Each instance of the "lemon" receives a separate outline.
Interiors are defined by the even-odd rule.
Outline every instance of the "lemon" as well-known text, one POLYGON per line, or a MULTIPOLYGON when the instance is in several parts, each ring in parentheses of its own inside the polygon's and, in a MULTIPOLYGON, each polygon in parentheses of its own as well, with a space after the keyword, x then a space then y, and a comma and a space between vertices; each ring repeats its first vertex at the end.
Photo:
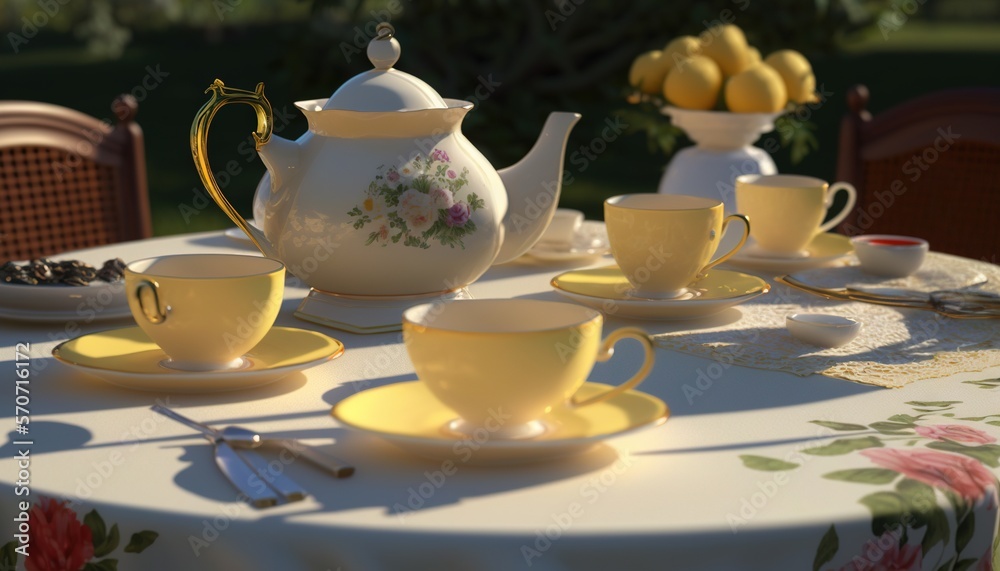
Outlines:
POLYGON ((767 64, 761 63, 747 69, 733 76, 727 81, 725 89, 725 98, 726 104, 730 111, 741 113, 768 113, 780 111, 787 104, 787 92, 781 75, 767 64))
POLYGON ((663 86, 664 96, 673 104, 679 107, 689 109, 709 110, 715 106, 722 84, 722 73, 718 65, 711 58, 701 55, 695 55, 683 61, 669 72, 663 86))
POLYGON ((815 78, 809 61, 798 51, 785 49, 772 53, 763 61, 778 72, 781 77, 786 88, 789 100, 799 104, 812 101, 815 95, 815 78))
POLYGON ((761 55, 758 49, 752 46, 750 46, 747 51, 748 59, 748 63, 747 67, 750 67, 759 63, 762 61, 761 55))
POLYGON ((699 54, 701 50, 701 46, 697 38, 690 36, 682 36, 670 41, 663 50, 663 57, 668 60, 671 69, 688 57, 699 54))
POLYGON ((654 50, 642 54, 633 61, 629 73, 629 84, 645 94, 660 94, 666 74, 670 69, 672 61, 663 57, 663 52, 659 50, 654 50))
POLYGON ((727 25, 713 26, 700 34, 699 39, 702 48, 701 53, 711 58, 717 63, 724 75, 729 76, 735 75, 748 67, 749 63, 749 48, 744 34, 740 28, 734 25, 728 24, 727 25))

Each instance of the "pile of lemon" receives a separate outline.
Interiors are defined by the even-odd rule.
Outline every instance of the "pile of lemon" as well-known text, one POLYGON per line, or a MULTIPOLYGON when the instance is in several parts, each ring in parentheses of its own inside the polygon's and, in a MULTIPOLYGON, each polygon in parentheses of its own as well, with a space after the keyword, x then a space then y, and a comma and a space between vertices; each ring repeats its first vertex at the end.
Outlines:
POLYGON ((721 109, 739 113, 773 113, 785 109, 788 103, 802 104, 815 101, 815 78, 810 63, 801 53, 793 50, 778 50, 762 60, 760 51, 748 44, 743 31, 734 24, 713 26, 698 36, 684 36, 674 39, 664 49, 647 52, 635 59, 629 71, 629 84, 644 94, 665 97, 669 103, 680 108, 700 110, 721 109))

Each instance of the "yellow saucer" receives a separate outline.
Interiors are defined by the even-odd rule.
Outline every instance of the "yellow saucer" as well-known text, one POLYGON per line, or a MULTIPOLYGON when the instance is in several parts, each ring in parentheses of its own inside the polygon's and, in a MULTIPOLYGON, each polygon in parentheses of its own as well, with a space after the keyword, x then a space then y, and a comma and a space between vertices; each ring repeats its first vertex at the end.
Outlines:
POLYGON ((748 270, 774 273, 775 275, 840 264, 846 264, 848 256, 852 254, 854 250, 849 238, 835 233, 821 233, 814 238, 806 248, 807 257, 777 257, 755 256, 749 251, 741 251, 725 262, 725 265, 748 270))
POLYGON ((607 315, 650 320, 682 320, 707 316, 752 299, 769 291, 770 285, 758 277, 736 272, 714 269, 688 287, 689 293, 677 299, 644 299, 630 294, 632 286, 618 266, 569 271, 552 278, 551 284, 560 295, 603 312, 607 315))
POLYGON ((128 327, 89 334, 65 342, 54 348, 52 354, 60 362, 116 385, 138 390, 180 392, 218 392, 249 388, 277 381, 290 373, 311 367, 340 356, 345 351, 342 342, 319 333, 295 328, 273 327, 259 344, 243 357, 249 362, 243 368, 223 371, 193 372, 170 369, 159 364, 168 356, 137 327, 128 327))
MULTIPOLYGON (((540 419, 551 430, 536 438, 521 440, 503 440, 491 437, 486 428, 462 438, 447 430, 446 425, 456 418, 456 413, 439 402, 421 381, 392 384, 363 391, 345 399, 332 408, 331 415, 344 425, 382 438, 410 453, 436 459, 448 459, 461 464, 496 464, 535 461, 581 452, 608 438, 643 428, 660 425, 668 419, 669 409, 661 399, 636 391, 629 391, 603 402, 579 408, 557 407, 540 419)), ((577 394, 585 398, 614 388, 604 384, 586 383, 577 394)))

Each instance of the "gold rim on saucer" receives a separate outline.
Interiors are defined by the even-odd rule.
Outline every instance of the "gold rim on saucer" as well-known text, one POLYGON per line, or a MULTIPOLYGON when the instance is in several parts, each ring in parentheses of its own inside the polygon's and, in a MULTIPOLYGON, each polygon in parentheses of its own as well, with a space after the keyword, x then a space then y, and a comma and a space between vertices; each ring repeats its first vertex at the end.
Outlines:
POLYGON ((168 356, 137 327, 127 327, 88 334, 64 342, 54 348, 52 354, 60 362, 113 384, 136 390, 178 392, 217 392, 244 389, 274 382, 290 374, 325 362, 340 356, 344 351, 343 343, 318 332, 286 327, 273 327, 259 344, 244 356, 248 365, 237 369, 214 371, 184 371, 161 366, 168 356))
POLYGON ((770 290, 770 285, 759 277, 737 272, 714 269, 688 287, 686 295, 671 299, 645 299, 631 294, 632 287, 618 266, 607 267, 576 270, 562 273, 551 280, 551 284, 559 294, 572 300, 602 311, 607 315, 650 320, 673 320, 692 319, 711 315, 764 294, 770 290))
POLYGON ((727 261, 725 265, 742 269, 779 273, 787 273, 825 266, 834 265, 838 262, 844 262, 853 253, 854 249, 848 237, 834 233, 821 233, 814 238, 806 248, 807 256, 776 257, 756 255, 741 251, 727 261))
MULTIPOLYGON (((663 401, 649 394, 631 390, 604 401, 580 408, 556 407, 539 420, 551 429, 534 439, 493 439, 486 427, 460 437, 446 427, 456 419, 456 414, 440 402, 420 380, 391 384, 366 390, 346 398, 332 408, 331 415, 340 423, 361 432, 379 437, 410 453, 436 459, 450 459, 457 463, 480 464, 501 464, 544 460, 581 452, 608 438, 663 424, 669 416, 670 410, 663 401)), ((597 383, 586 383, 577 394, 584 398, 610 390, 615 387, 597 383)))

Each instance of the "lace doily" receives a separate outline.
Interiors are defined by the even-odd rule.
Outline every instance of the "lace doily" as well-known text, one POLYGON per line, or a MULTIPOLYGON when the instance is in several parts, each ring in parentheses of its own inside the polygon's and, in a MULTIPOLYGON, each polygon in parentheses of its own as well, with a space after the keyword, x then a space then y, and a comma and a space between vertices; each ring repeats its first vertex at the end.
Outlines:
POLYGON ((864 273, 859 265, 817 268, 791 274, 797 279, 806 284, 824 288, 840 288, 849 287, 861 289, 899 289, 928 292, 936 290, 964 288, 987 282, 987 278, 979 264, 971 264, 969 259, 944 254, 930 253, 918 271, 910 276, 899 278, 888 278, 864 273))
MULTIPOLYGON (((802 376, 818 374, 889 388, 897 388, 917 380, 942 377, 962 372, 973 372, 1000 365, 1000 321, 994 319, 960 320, 944 317, 930 311, 906 310, 857 302, 832 301, 774 283, 771 292, 737 307, 743 316, 737 322, 715 328, 657 335, 656 342, 661 347, 710 358, 724 363, 787 372, 802 376), (860 334, 850 343, 840 348, 822 349, 792 338, 785 326, 786 315, 801 312, 818 312, 854 318, 863 322, 860 334)), ((916 289, 928 291, 987 281, 975 290, 1000 292, 1000 267, 987 263, 930 252, 921 272, 909 278, 880 280, 865 276, 853 268, 828 268, 820 275, 824 287, 842 287, 846 285, 916 289), (836 282, 837 270, 844 281, 836 282)), ((821 280, 814 279, 809 282, 819 286, 821 280)))

